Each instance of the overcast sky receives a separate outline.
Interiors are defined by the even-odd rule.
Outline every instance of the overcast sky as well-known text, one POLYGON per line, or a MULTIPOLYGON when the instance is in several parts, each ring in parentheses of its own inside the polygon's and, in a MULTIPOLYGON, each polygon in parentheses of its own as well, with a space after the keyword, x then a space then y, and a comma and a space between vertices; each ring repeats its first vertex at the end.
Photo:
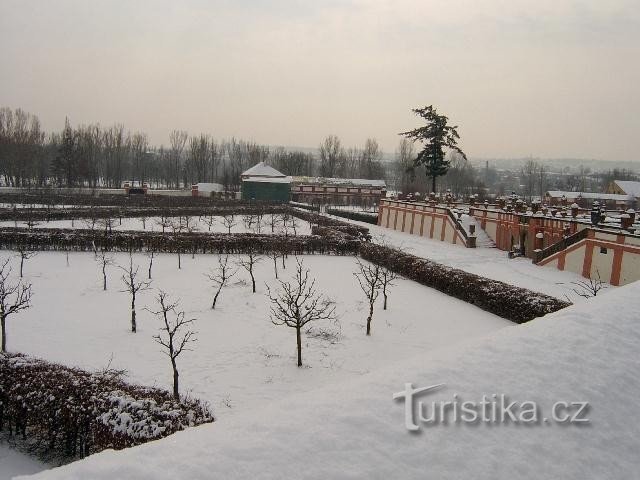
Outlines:
POLYGON ((327 134, 337 134, 346 146, 362 145, 368 136, 376 138, 387 152, 395 151, 399 138, 397 133, 419 125, 409 109, 432 104, 459 127, 462 147, 470 157, 578 157, 617 160, 638 160, 640 129, 640 15, 637 0, 566 1, 562 0, 285 0, 281 1, 127 0, 0 0, 0 106, 19 107, 39 115, 46 129, 60 129, 67 115, 73 123, 123 123, 128 129, 146 131, 153 144, 167 143, 171 129, 210 133, 219 139, 234 136, 267 144, 316 147, 327 134))

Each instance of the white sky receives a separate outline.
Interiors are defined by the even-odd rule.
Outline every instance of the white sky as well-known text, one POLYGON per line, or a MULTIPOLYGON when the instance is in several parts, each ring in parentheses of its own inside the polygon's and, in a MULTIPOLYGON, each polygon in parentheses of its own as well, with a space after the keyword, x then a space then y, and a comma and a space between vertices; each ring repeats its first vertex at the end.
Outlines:
POLYGON ((175 128, 212 134, 217 138, 236 136, 262 143, 316 147, 327 134, 337 134, 345 145, 362 145, 367 137, 375 137, 389 153, 397 147, 399 132, 419 125, 409 109, 431 104, 458 125, 463 149, 471 157, 541 156, 634 160, 638 158, 640 123, 640 15, 637 0, 395 0, 283 0, 217 1, 195 0, 0 0, 0 105, 23 108, 39 115, 46 129, 61 128, 66 114, 74 124, 96 122, 106 125, 121 121, 128 129, 147 131, 153 144, 168 143, 168 133, 175 128))

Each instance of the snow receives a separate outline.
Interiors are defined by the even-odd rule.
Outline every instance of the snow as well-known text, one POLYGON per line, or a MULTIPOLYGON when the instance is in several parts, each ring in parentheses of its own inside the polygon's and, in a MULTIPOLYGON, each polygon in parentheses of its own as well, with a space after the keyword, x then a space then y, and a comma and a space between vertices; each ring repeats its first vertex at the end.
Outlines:
POLYGON ((628 195, 632 195, 634 197, 640 197, 640 182, 636 181, 632 181, 614 180, 615 184, 628 195))
POLYGON ((0 480, 9 480, 16 476, 33 474, 49 468, 47 465, 17 450, 5 442, 4 440, 0 439, 0 480))
MULTIPOLYGON (((374 242, 387 243, 408 253, 472 273, 556 297, 564 300, 568 297, 571 302, 580 302, 584 300, 573 291, 576 286, 571 284, 585 279, 576 273, 538 266, 532 263, 531 259, 520 257, 509 259, 506 252, 493 248, 482 248, 493 246, 489 239, 484 237, 485 233, 477 226, 476 233, 481 240, 479 248, 471 249, 441 241, 418 236, 375 225, 349 220, 350 223, 369 227, 374 242)), ((609 286, 601 293, 606 294, 616 288, 609 286)), ((340 216, 334 218, 343 220, 340 216)))
MULTIPOLYGON (((145 222, 145 229, 141 218, 122 218, 122 225, 117 218, 113 219, 113 230, 124 231, 162 231, 162 226, 158 223, 161 217, 148 217, 145 222)), ((200 217, 194 216, 191 221, 197 232, 224 233, 230 232, 223 223, 223 216, 204 216, 200 217), (209 227, 207 221, 212 218, 214 223, 209 227)), ((259 232, 254 224, 250 229, 243 223, 243 215, 237 215, 233 218, 236 225, 231 228, 231 233, 252 233, 271 234, 270 215, 264 215, 259 232)), ((40 221, 34 228, 77 228, 84 229, 91 228, 91 219, 77 219, 72 222, 71 220, 40 221)), ((308 222, 296 218, 296 235, 309 235, 311 231, 308 222)), ((13 221, 0 221, 0 227, 14 227, 17 223, 13 221)), ((275 227, 275 234, 284 233, 284 227, 280 224, 275 227)), ((175 224, 180 224, 178 217, 167 217, 168 221, 175 224)), ((289 223, 286 230, 289 235, 293 235, 293 229, 289 223)), ((16 226, 25 228, 25 222, 18 221, 16 226)), ((171 227, 166 227, 165 232, 171 232, 171 227)), ((94 228, 100 229, 99 220, 94 228)), ((281 223, 281 219, 278 215, 278 222, 281 223)))
MULTIPOLYGON (((389 296, 389 310, 383 312, 380 297, 372 325, 373 337, 365 337, 365 300, 352 273, 357 270, 354 257, 303 256, 305 265, 317 279, 318 290, 336 301, 340 324, 320 323, 313 328, 335 333, 339 338, 333 343, 304 335, 303 370, 295 366, 295 335, 292 329, 274 326, 269 320, 265 281, 275 288, 272 260, 264 258, 256 267, 257 294, 251 294, 249 274, 242 269, 222 293, 215 311, 210 308, 214 290, 205 274, 217 266, 217 255, 182 255, 182 269, 178 271, 176 255, 162 254, 154 258, 152 287, 163 289, 174 298, 180 298, 188 317, 196 318, 197 343, 179 359, 181 390, 211 403, 216 416, 220 418, 263 406, 298 390, 358 376, 388 363, 427 350, 453 344, 513 324, 494 315, 408 280, 399 280, 389 296)), ((64 252, 42 252, 25 263, 25 275, 33 284, 33 307, 9 319, 7 348, 64 364, 90 369, 103 369, 111 359, 111 367, 128 369, 131 382, 170 389, 172 379, 169 361, 151 337, 158 333, 159 323, 144 307, 154 308, 154 291, 140 292, 137 299, 138 333, 130 333, 130 296, 122 291, 121 272, 115 266, 109 269, 108 291, 102 291, 100 266, 91 253, 70 253, 68 268, 64 252)), ((134 264, 140 264, 140 275, 147 274, 148 256, 134 254, 134 264)), ((289 256, 285 277, 292 275, 295 258, 289 256)), ((121 265, 129 263, 127 254, 116 254, 116 262, 121 265)), ((14 273, 19 259, 13 256, 14 273)))
MULTIPOLYGON (((281 401, 247 410, 240 416, 222 418, 215 423, 184 431, 162 440, 120 452, 106 451, 70 465, 38 474, 34 479, 110 479, 115 478, 160 479, 251 478, 262 479, 295 478, 398 478, 523 479, 560 478, 566 480, 637 478, 640 429, 634 418, 640 387, 638 380, 640 331, 637 327, 637 312, 640 307, 640 283, 635 283, 521 326, 498 330, 479 340, 445 348, 423 348, 412 357, 387 364, 366 375, 329 386, 320 382, 295 389, 300 393, 285 395, 281 401), (402 390, 406 381, 420 387, 442 383, 446 386, 428 395, 424 401, 451 401, 455 392, 462 399, 480 400, 482 396, 503 393, 513 400, 537 402, 545 418, 555 402, 589 401, 588 424, 566 425, 542 421, 538 424, 453 424, 423 425, 420 433, 410 434, 404 427, 404 404, 391 400, 394 393, 402 390)), ((299 370, 301 378, 310 372, 299 370)))
POLYGON ((262 161, 245 171, 241 174, 241 178, 250 177, 285 177, 285 175, 278 171, 274 168, 266 164, 262 161))

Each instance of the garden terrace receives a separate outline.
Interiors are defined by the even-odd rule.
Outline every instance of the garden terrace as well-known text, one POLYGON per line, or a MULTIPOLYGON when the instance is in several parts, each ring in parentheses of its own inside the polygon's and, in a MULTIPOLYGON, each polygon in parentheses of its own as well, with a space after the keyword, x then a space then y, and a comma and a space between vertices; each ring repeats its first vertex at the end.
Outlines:
POLYGON ((543 294, 495 280, 490 279, 458 269, 445 266, 438 263, 411 255, 395 249, 366 242, 361 242, 358 254, 364 259, 387 268, 405 277, 442 292, 517 323, 523 323, 569 306, 568 302, 543 294))

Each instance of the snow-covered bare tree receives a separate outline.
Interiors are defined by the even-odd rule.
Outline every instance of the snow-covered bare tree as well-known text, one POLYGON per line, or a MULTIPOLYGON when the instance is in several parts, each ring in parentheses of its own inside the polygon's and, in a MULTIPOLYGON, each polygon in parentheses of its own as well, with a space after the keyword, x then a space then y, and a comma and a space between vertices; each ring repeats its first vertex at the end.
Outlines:
POLYGON ((226 214, 222 216, 222 222, 224 226, 224 227, 228 229, 228 233, 230 234, 233 227, 237 225, 236 221, 235 220, 235 216, 232 214, 226 214))
POLYGON ((606 283, 601 280, 599 272, 596 272, 596 277, 588 279, 570 283, 577 288, 573 288, 574 293, 584 298, 589 298, 594 297, 603 289, 607 288, 606 283))
POLYGON ((357 279, 360 286, 367 299, 369 307, 369 314, 366 323, 366 335, 370 335, 371 329, 371 323, 374 311, 374 306, 382 287, 381 274, 381 267, 378 265, 370 263, 363 263, 357 259, 358 271, 353 274, 357 279))
POLYGON ((398 274, 387 268, 381 267, 380 278, 383 296, 384 299, 383 310, 387 310, 388 300, 388 295, 390 287, 395 285, 394 281, 398 278, 398 274))
POLYGON ((280 253, 276 250, 272 250, 274 251, 270 251, 267 255, 269 258, 273 260, 273 264, 274 268, 275 278, 278 279, 278 271, 277 262, 280 257, 280 253))
POLYGON ((37 252, 29 250, 26 246, 20 244, 17 248, 18 254, 20 257, 20 278, 24 277, 23 276, 23 269, 25 260, 27 260, 31 258, 36 255, 37 255, 37 252))
POLYGON ((254 266, 262 260, 261 256, 251 249, 250 248, 244 257, 240 257, 238 261, 238 265, 245 269, 249 274, 251 278, 252 284, 252 292, 256 294, 256 284, 254 272, 254 266))
POLYGON ((171 218, 164 215, 161 215, 156 221, 156 225, 157 225, 162 228, 162 233, 165 233, 165 230, 171 227, 172 223, 171 218))
POLYGON ((146 309, 151 313, 162 320, 162 324, 159 334, 153 337, 156 342, 164 347, 164 353, 170 358, 173 376, 173 395, 176 401, 180 399, 179 390, 179 374, 176 361, 179 355, 184 351, 190 350, 187 346, 196 341, 195 332, 190 328, 196 319, 186 319, 184 311, 178 311, 179 300, 172 302, 164 291, 160 290, 156 298, 158 309, 154 310, 146 309))
POLYGON ((282 220, 280 215, 276 213, 271 213, 269 217, 268 225, 271 227, 271 232, 274 233, 276 228, 280 224, 282 220))
POLYGON ((218 269, 207 276, 214 285, 216 292, 214 296, 211 309, 215 309, 217 301, 222 290, 228 283, 231 278, 237 273, 237 269, 233 269, 232 265, 229 264, 229 255, 227 255, 218 257, 218 269))
POLYGON ((107 253, 104 249, 101 249, 97 256, 96 261, 100 264, 103 280, 103 290, 106 291, 107 289, 107 276, 106 271, 108 266, 114 265, 114 261, 112 256, 107 253))
POLYGON ((150 287, 151 281, 146 281, 138 279, 139 265, 134 267, 132 255, 130 253, 130 261, 127 267, 118 266, 124 273, 122 277, 122 280, 125 285, 126 289, 121 292, 126 292, 131 294, 131 330, 134 334, 137 330, 135 304, 137 294, 142 291, 148 290, 150 287))
POLYGON ((298 367, 302 366, 302 328, 310 322, 322 320, 330 320, 335 318, 335 307, 334 302, 317 292, 314 279, 309 279, 309 269, 304 268, 302 260, 296 259, 297 263, 295 276, 292 282, 279 281, 280 287, 276 292, 272 292, 267 284, 268 296, 271 302, 270 317, 273 324, 278 326, 283 325, 295 329, 296 333, 297 357, 297 363, 298 367))
POLYGON ((30 307, 32 294, 31 285, 20 280, 16 283, 10 283, 11 266, 9 265, 10 259, 6 259, 0 266, 0 331, 2 338, 0 352, 6 352, 7 339, 6 324, 7 318, 13 314, 30 307))
POLYGON ((213 215, 209 215, 205 217, 204 221, 207 225, 208 227, 208 231, 211 231, 211 227, 215 224, 215 218, 213 215))

